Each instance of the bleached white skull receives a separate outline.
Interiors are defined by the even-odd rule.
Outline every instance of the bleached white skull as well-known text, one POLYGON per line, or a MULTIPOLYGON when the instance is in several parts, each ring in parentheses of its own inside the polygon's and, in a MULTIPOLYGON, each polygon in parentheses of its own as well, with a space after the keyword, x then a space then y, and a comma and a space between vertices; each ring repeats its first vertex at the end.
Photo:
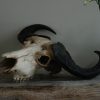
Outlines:
MULTIPOLYGON (((20 50, 7 53, 6 53, 1 56, 7 59, 8 58, 16 59, 16 63, 15 64, 10 70, 12 73, 13 71, 14 76, 14 80, 25 80, 31 78, 34 74, 36 69, 45 67, 50 61, 50 55, 47 50, 43 49, 43 45, 36 43, 32 43, 34 44, 30 44, 26 46, 22 49, 20 50), (40 67, 41 66, 43 67, 40 67)), ((48 43, 47 41, 46 43, 48 43)))
POLYGON ((24 79, 22 80, 32 77, 34 74, 36 69, 40 67, 38 66, 41 66, 41 68, 48 65, 46 64, 49 64, 50 60, 50 55, 48 51, 48 50, 43 49, 42 46, 45 44, 50 44, 51 42, 51 41, 50 37, 46 36, 39 34, 41 35, 36 34, 35 32, 42 30, 46 30, 52 32, 54 34, 56 34, 56 32, 54 31, 49 27, 45 25, 39 24, 33 24, 35 25, 31 25, 27 27, 26 27, 22 30, 21 31, 18 35, 17 37, 20 43, 24 45, 23 46, 24 48, 20 50, 11 52, 10 53, 6 53, 1 56, 6 58, 3 61, 4 70, 9 70, 14 73, 14 79, 16 80, 20 80, 24 79))
POLYGON ((2 55, 3 57, 8 58, 13 58, 17 60, 16 63, 13 68, 12 67, 10 71, 13 71, 14 73, 14 79, 16 80, 20 80, 29 78, 33 76, 35 72, 36 68, 38 68, 37 63, 35 59, 37 59, 34 57, 36 57, 35 55, 37 52, 41 52, 42 49, 40 45, 34 44, 33 44, 29 46, 20 50, 11 52, 10 53, 6 53, 2 55))

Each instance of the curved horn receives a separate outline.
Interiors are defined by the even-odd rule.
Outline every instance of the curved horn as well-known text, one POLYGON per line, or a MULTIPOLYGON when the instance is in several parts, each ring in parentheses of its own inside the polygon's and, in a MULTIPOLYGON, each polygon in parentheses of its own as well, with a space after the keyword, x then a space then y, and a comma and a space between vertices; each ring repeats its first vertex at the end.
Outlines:
POLYGON ((90 68, 82 68, 76 64, 66 49, 63 44, 59 43, 55 43, 57 44, 53 44, 52 48, 54 52, 55 59, 61 63, 62 64, 64 69, 74 75, 78 77, 87 79, 92 78, 98 75, 99 73, 100 75, 100 52, 99 51, 95 51, 95 53, 99 55, 99 61, 98 62, 94 67, 90 68))
POLYGON ((45 36, 41 35, 38 35, 34 33, 40 30, 46 30, 51 32, 55 34, 57 33, 52 29, 49 27, 45 25, 39 24, 33 24, 35 25, 31 25, 29 26, 24 28, 18 35, 18 39, 23 45, 23 43, 27 37, 34 36, 34 35, 43 37, 51 39, 50 38, 50 37, 45 36))

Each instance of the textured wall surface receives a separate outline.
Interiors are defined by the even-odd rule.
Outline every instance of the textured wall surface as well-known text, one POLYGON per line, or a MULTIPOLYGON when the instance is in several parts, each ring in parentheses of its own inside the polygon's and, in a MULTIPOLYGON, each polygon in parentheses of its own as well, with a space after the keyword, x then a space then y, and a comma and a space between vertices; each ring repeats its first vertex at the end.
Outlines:
POLYGON ((58 34, 57 36, 52 39, 56 39, 56 41, 60 41, 64 44, 71 54, 73 58, 79 65, 84 66, 88 66, 96 64, 97 58, 96 54, 93 53, 94 50, 100 50, 100 13, 98 7, 95 2, 92 3, 87 6, 84 6, 83 4, 83 0, 0 0, 0 54, 5 52, 7 51, 11 51, 17 49, 21 47, 18 42, 16 38, 18 32, 23 28, 28 25, 38 23, 45 24, 52 27, 58 34))

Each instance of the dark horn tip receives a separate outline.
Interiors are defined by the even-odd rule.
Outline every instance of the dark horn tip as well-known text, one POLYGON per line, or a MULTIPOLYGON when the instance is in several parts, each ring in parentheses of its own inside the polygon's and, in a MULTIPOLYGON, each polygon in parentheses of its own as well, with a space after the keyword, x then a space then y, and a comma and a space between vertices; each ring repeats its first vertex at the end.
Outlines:
MULTIPOLYGON (((50 29, 56 36, 57 33, 55 31, 48 26, 43 24, 35 24, 33 25, 38 27, 50 29)), ((30 26, 32 26, 31 24, 30 26)))
POLYGON ((99 54, 100 54, 100 51, 94 51, 94 53, 99 54))
POLYGON ((100 53, 100 51, 93 51, 96 53, 100 53))

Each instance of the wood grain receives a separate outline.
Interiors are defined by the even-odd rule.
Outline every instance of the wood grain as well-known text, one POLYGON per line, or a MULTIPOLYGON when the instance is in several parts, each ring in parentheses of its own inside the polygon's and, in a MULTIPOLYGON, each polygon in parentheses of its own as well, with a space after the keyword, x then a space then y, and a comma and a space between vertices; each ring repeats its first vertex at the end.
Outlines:
POLYGON ((6 78, 8 77, 1 78, 0 85, 0 100, 100 100, 100 77, 89 80, 82 80, 76 79, 73 77, 72 79, 71 76, 68 80, 63 76, 56 76, 51 78, 48 76, 45 77, 41 75, 41 80, 37 78, 40 76, 36 76, 35 78, 30 81, 22 82, 21 83, 19 82, 12 81, 11 78, 6 78), (36 78, 38 79, 34 79, 36 78))

